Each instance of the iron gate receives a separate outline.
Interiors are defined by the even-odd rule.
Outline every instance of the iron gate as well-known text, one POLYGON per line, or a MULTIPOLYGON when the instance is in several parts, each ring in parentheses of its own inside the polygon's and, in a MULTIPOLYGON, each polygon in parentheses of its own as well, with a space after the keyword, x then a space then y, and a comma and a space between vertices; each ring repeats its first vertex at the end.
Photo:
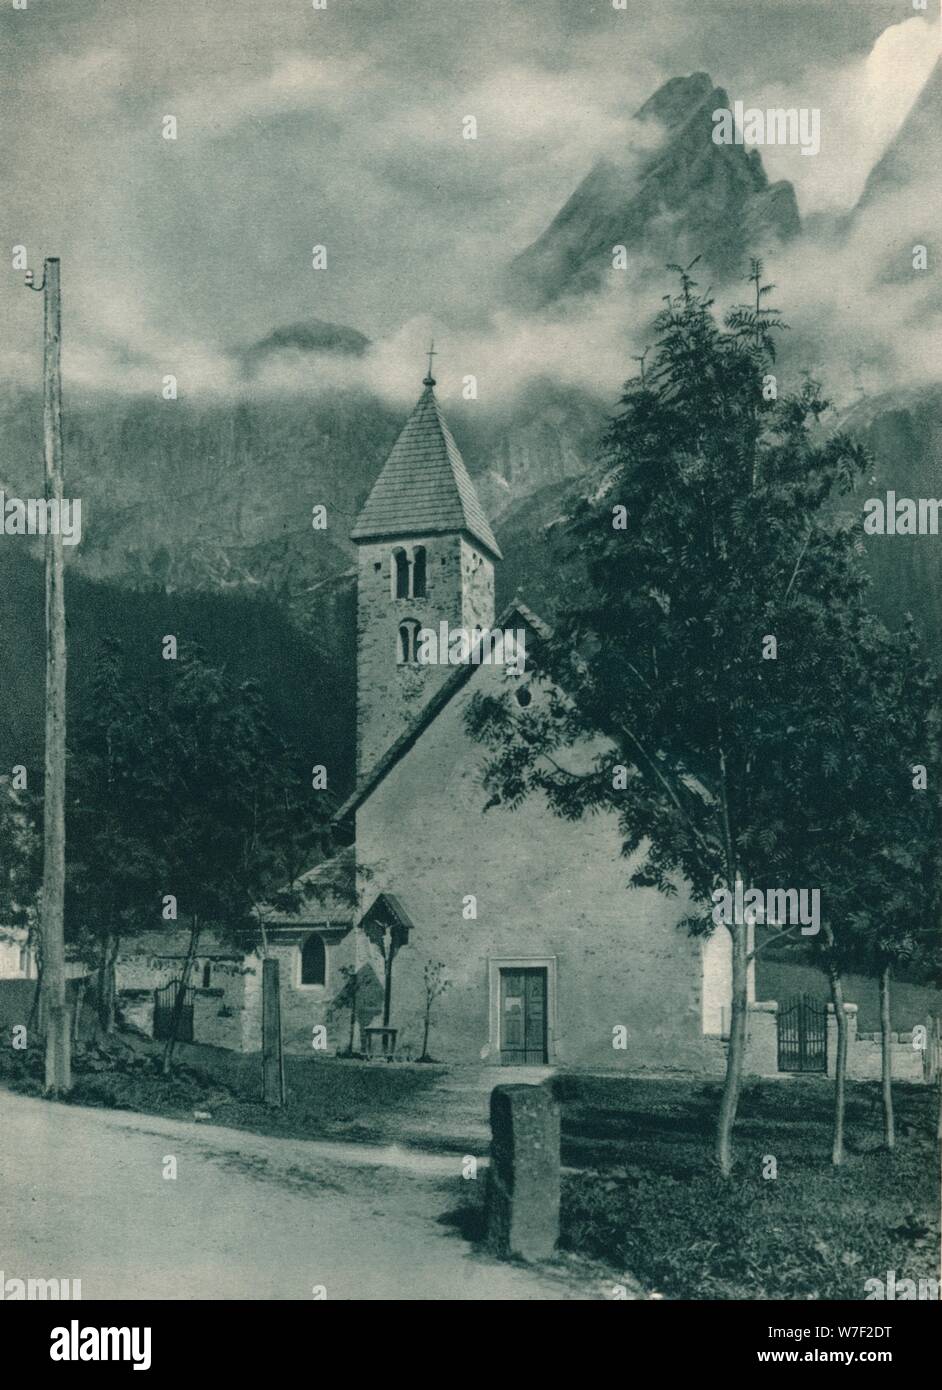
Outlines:
POLYGON ((780 1002, 778 1013, 778 1067, 781 1072, 827 1072, 827 1009, 825 1001, 805 993, 780 1002))
MULTIPOLYGON (((171 1037, 173 1029, 173 1020, 180 980, 174 980, 161 988, 155 989, 153 1035, 156 1040, 166 1040, 171 1037)), ((193 1003, 194 987, 187 987, 184 993, 180 1018, 176 1036, 176 1041, 193 1042, 193 1003)))

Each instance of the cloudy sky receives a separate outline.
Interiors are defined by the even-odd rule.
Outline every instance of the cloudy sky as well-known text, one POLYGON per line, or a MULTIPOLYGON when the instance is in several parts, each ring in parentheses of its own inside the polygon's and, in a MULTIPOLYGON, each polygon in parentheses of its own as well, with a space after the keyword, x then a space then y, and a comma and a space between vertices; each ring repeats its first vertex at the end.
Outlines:
MULTIPOLYGON (((69 374, 74 380, 148 390, 157 370, 181 372, 194 384, 214 382, 227 349, 308 316, 332 320, 409 347, 428 329, 474 332, 502 265, 540 232, 600 154, 617 152, 632 113, 668 77, 701 69, 747 104, 796 104, 822 107, 822 154, 810 160, 793 148, 764 152, 771 177, 793 179, 803 214, 851 207, 869 170, 901 122, 937 55, 937 28, 905 0, 631 0, 623 12, 607 0, 328 0, 323 11, 299 0, 30 0, 23 11, 4 4, 0 24, 4 244, 26 246, 33 266, 50 252, 62 257, 69 374), (327 270, 311 269, 313 244, 327 246, 327 270), (478 140, 461 138, 466 115, 478 120, 478 140), (167 114, 178 122, 175 142, 161 135, 167 114)), ((22 289, 8 257, 0 282, 0 312, 7 327, 2 363, 14 375, 34 371, 38 301, 22 289)), ((508 332, 506 352, 525 357, 531 346, 527 334, 508 332)))

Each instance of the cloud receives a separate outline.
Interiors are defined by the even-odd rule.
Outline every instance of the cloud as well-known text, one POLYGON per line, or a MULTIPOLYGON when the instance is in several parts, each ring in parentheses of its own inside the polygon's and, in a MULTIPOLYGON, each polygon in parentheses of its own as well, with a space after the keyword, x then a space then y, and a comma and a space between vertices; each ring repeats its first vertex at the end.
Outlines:
POLYGON ((805 73, 799 86, 782 84, 763 89, 759 97, 746 99, 746 105, 769 107, 815 106, 821 110, 821 152, 813 158, 800 158, 796 149, 768 146, 761 150, 770 177, 794 180, 802 214, 850 209, 858 199, 870 171, 899 130, 939 56, 939 22, 916 16, 884 29, 866 55, 840 65, 817 65, 805 73))
POLYGON ((73 52, 57 54, 40 67, 37 75, 39 86, 56 101, 65 98, 78 101, 87 110, 90 105, 107 103, 128 79, 130 65, 126 54, 115 48, 92 47, 78 54, 73 52))
POLYGON ((275 54, 268 72, 241 81, 228 75, 220 76, 165 98, 166 109, 189 131, 214 135, 230 131, 244 122, 264 122, 283 114, 327 109, 333 118, 342 115, 348 104, 356 101, 372 80, 369 61, 364 54, 342 59, 314 58, 300 51, 275 54))
MULTIPOLYGON (((252 389, 315 392, 326 384, 362 386, 402 405, 414 396, 430 331, 439 339, 442 399, 475 374, 482 402, 506 398, 537 374, 613 397, 668 284, 661 262, 612 276, 603 293, 534 319, 512 312, 501 300, 500 274, 507 261, 544 230, 599 155, 625 155, 632 114, 665 78, 701 68, 750 104, 821 105, 823 149, 813 160, 781 148, 762 151, 771 176, 795 179, 805 212, 850 207, 873 163, 899 127, 935 55, 935 28, 919 16, 877 30, 871 14, 850 26, 831 1, 803 4, 800 24, 779 3, 706 0, 681 14, 674 6, 574 7, 572 0, 411 0, 407 7, 355 0, 320 13, 303 4, 265 9, 254 0, 156 0, 124 10, 86 0, 72 23, 50 22, 18 56, 14 89, 0 90, 4 119, 21 133, 7 199, 8 244, 27 243, 34 265, 43 252, 62 254, 66 318, 65 371, 84 386, 153 392, 169 371, 189 393, 245 391, 228 347, 264 337, 276 326, 312 316, 354 326, 375 340, 359 362, 285 354, 269 362, 252 389), (329 272, 311 270, 311 246, 324 241, 329 247, 329 272), (160 116, 178 116, 179 140, 161 139, 160 116), (478 119, 478 140, 461 139, 462 117, 478 119)), ((848 340, 871 373, 906 373, 904 342, 923 344, 934 315, 919 316, 919 280, 875 288, 879 239, 891 231, 873 213, 845 241, 808 236, 769 265, 796 326, 788 337, 825 357, 853 391, 848 340), (814 343, 800 326, 818 324, 814 343)), ((14 376, 36 378, 36 303, 9 274, 0 276, 0 313, 8 327, 4 364, 14 376)))

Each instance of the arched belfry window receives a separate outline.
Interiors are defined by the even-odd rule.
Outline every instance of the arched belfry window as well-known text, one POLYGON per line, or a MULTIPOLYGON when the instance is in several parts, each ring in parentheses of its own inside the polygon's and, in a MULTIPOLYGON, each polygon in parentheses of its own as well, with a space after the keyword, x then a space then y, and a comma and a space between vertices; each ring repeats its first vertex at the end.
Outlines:
POLYGON ((301 955, 301 977, 300 981, 302 985, 324 985, 326 977, 326 949, 322 938, 317 933, 308 937, 304 943, 301 955))
POLYGON ((399 664, 415 664, 417 657, 417 635, 420 627, 416 620, 409 619, 401 623, 398 630, 398 638, 397 657, 399 664))
POLYGON ((393 592, 395 598, 409 598, 409 562, 405 550, 401 548, 395 548, 392 553, 392 570, 393 592))
POLYGON ((426 597, 426 551, 424 546, 417 546, 413 552, 412 573, 412 597, 426 597))

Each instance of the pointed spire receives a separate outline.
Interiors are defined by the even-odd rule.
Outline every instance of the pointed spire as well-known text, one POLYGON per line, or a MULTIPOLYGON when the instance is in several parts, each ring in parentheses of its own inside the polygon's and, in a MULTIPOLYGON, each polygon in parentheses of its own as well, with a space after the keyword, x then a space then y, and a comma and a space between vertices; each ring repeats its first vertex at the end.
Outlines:
POLYGON ((433 387, 437 384, 432 372, 432 359, 437 355, 434 349, 434 340, 431 340, 427 354, 428 358, 428 369, 426 377, 423 380, 423 384, 427 387, 433 387))
POLYGON ((496 559, 503 557, 461 455, 442 414, 434 392, 431 360, 435 353, 433 344, 429 350, 429 371, 422 384, 425 388, 394 446, 361 511, 350 536, 354 540, 362 540, 462 532, 472 537, 496 559))

